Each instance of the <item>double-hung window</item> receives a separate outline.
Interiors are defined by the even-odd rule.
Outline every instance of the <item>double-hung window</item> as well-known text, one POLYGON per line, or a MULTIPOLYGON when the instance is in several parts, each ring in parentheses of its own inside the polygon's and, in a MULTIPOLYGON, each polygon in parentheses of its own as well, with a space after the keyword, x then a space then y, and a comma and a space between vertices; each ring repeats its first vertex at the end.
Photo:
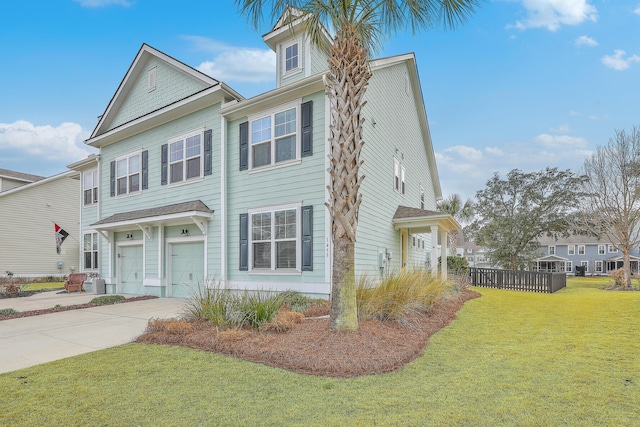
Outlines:
POLYGON ((598 245, 598 254, 600 255, 604 255, 605 253, 605 245, 598 245))
POLYGON ((250 128, 251 156, 251 168, 257 168, 297 159, 299 157, 297 148, 298 132, 298 107, 289 105, 286 109, 278 111, 268 115, 251 120, 250 128))
POLYGON ((173 139, 169 141, 169 183, 172 184, 200 178, 202 177, 203 162, 202 133, 200 131, 189 134, 173 139))
POLYGON ((97 203, 98 199, 98 173, 96 169, 83 172, 83 183, 84 205, 88 205, 92 204, 97 203))
POLYGON ((575 245, 568 245, 568 255, 575 255, 575 245))
POLYGON ((394 157, 394 189, 404 196, 406 187, 405 183, 405 179, 406 173, 404 165, 402 165, 398 159, 394 157))
POLYGON ((251 258, 253 270, 288 270, 292 271, 299 270, 299 244, 300 228, 299 214, 300 210, 299 206, 289 206, 266 211, 262 210, 249 213, 250 218, 251 258))
POLYGON ((83 251, 84 266, 84 270, 94 270, 98 268, 98 234, 94 232, 95 233, 88 233, 84 234, 83 251))
POLYGON ((548 255, 555 255, 556 251, 555 252, 556 247, 551 245, 549 246, 548 247, 548 255))
POLYGON ((565 271, 568 272, 572 272, 573 268, 572 261, 566 261, 565 264, 565 271))
POLYGON ((614 245, 613 244, 609 244, 608 247, 608 252, 611 253, 616 253, 618 252, 618 248, 614 245))
POLYGON ((127 157, 116 159, 116 181, 117 195, 121 195, 138 192, 142 189, 140 188, 141 182, 141 152, 127 157))
POLYGON ((290 73, 296 71, 300 69, 300 40, 298 39, 290 43, 283 46, 283 57, 284 73, 290 73))
POLYGON ((603 271, 603 262, 602 260, 599 260, 595 261, 595 272, 600 273, 604 272, 603 271))
POLYGON ((578 245, 578 254, 581 255, 585 255, 585 245, 578 245))

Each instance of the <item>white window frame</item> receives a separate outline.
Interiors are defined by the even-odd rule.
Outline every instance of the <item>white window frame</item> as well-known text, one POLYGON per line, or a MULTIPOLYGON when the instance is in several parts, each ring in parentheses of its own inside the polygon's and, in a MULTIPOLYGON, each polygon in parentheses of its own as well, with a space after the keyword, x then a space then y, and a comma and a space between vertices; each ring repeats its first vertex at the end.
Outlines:
POLYGON ((572 272, 573 266, 573 265, 572 261, 565 261, 565 272, 572 272))
POLYGON ((95 204, 98 202, 98 169, 93 169, 82 172, 83 182, 83 202, 84 206, 95 204), (89 196, 89 202, 87 202, 87 196, 89 196))
POLYGON ((420 208, 424 210, 425 208, 425 193, 424 189, 421 184, 420 189, 420 208))
POLYGON ((302 61, 303 57, 302 52, 302 47, 303 47, 301 38, 297 38, 287 43, 282 44, 281 48, 282 62, 282 72, 283 76, 287 76, 295 74, 302 71, 302 61), (287 49, 291 48, 297 44, 297 65, 287 70, 287 64, 288 60, 287 55, 287 49))
POLYGON ((134 194, 138 194, 142 192, 142 151, 137 152, 128 154, 128 155, 119 157, 115 159, 116 165, 115 175, 116 185, 116 197, 121 197, 134 194), (137 175, 138 177, 138 190, 131 190, 131 178, 137 175), (137 156, 137 171, 131 173, 131 160, 137 156), (126 179, 126 191, 120 193, 120 180, 126 179), (126 173, 122 175, 120 167, 124 164, 126 165, 126 173))
POLYGON ((395 191, 403 195, 407 194, 406 193, 406 170, 403 164, 398 158, 394 156, 394 179, 393 183, 395 191))
POLYGON ((297 99, 296 101, 281 105, 273 109, 262 112, 248 117, 249 124, 248 159, 249 171, 259 171, 271 169, 293 164, 297 164, 301 162, 301 99, 297 99), (295 132, 289 133, 275 137, 275 116, 290 110, 295 110, 295 132), (295 157, 291 159, 276 161, 277 149, 277 141, 294 136, 295 138, 295 157), (253 138, 253 123, 266 119, 268 116, 270 119, 269 138, 254 143, 253 138), (254 164, 254 146, 260 145, 270 143, 270 163, 255 167, 254 164))
POLYGON ((167 142, 168 146, 167 171, 167 181, 170 186, 183 184, 187 182, 199 181, 203 179, 204 167, 204 128, 169 139, 167 142), (188 167, 189 161, 198 158, 199 175, 187 178, 188 167), (181 170, 182 176, 180 180, 173 180, 173 166, 179 163, 182 165, 181 170), (196 137, 198 138, 197 148, 197 154, 190 153, 187 146, 188 141, 193 142, 196 137), (180 158, 172 161, 172 156, 180 151, 180 158), (182 148, 177 150, 177 145, 182 141, 182 148))
POLYGON ((83 234, 82 255, 83 271, 97 271, 99 267, 99 253, 98 232, 88 232, 83 234), (91 265, 87 267, 86 258, 87 253, 91 253, 91 265), (91 238, 90 239, 89 243, 91 248, 86 248, 87 241, 87 237, 91 238))
POLYGON ((575 245, 568 245, 567 250, 568 255, 575 255, 576 253, 576 249, 575 245))
POLYGON ((602 273, 604 270, 603 261, 601 260, 596 260, 595 263, 595 272, 598 273, 602 273))
POLYGON ((608 247, 608 252, 611 253, 617 253, 619 252, 618 248, 614 245, 613 244, 609 244, 608 247))
POLYGON ((554 245, 549 245, 548 248, 548 255, 556 255, 556 246, 554 245))
POLYGON ((301 274, 301 265, 302 251, 301 238, 302 230, 301 203, 293 203, 291 204, 254 208, 248 209, 248 266, 249 274, 301 274), (253 263, 253 248, 254 244, 253 235, 253 215, 271 213, 271 232, 270 230, 271 255, 270 268, 254 268, 253 263), (275 239, 275 226, 274 215, 277 211, 296 210, 296 235, 294 239, 275 239), (277 257, 276 244, 280 241, 295 241, 296 245, 296 264, 294 268, 277 268, 277 257))
POLYGON ((581 261, 581 266, 585 267, 585 272, 589 272, 589 261, 581 261))
POLYGON ((598 247, 598 253, 599 255, 603 255, 606 254, 606 245, 602 244, 599 244, 598 247))
POLYGON ((584 255, 586 254, 586 250, 585 245, 578 245, 578 255, 584 255))

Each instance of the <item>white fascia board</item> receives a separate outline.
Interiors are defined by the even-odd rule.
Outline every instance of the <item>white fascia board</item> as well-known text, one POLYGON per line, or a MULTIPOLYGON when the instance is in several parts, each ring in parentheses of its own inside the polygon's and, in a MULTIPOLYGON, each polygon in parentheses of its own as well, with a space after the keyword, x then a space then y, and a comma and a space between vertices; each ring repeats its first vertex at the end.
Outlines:
POLYGON ((98 136, 90 138, 85 141, 86 144, 96 148, 101 148, 105 146, 119 141, 164 123, 168 122, 223 101, 225 98, 225 92, 220 85, 212 87, 167 106, 119 126, 98 136))
POLYGON ((144 218, 141 218, 104 224, 92 225, 92 230, 101 231, 114 230, 132 228, 143 226, 152 226, 174 222, 176 223, 180 223, 186 219, 201 218, 207 221, 213 219, 213 213, 194 211, 189 211, 166 215, 162 215, 144 218))
POLYGON ((228 120, 233 120, 261 112, 277 106, 289 100, 302 97, 324 89, 323 78, 323 73, 319 73, 288 85, 280 87, 270 91, 228 106, 224 105, 219 112, 228 120))

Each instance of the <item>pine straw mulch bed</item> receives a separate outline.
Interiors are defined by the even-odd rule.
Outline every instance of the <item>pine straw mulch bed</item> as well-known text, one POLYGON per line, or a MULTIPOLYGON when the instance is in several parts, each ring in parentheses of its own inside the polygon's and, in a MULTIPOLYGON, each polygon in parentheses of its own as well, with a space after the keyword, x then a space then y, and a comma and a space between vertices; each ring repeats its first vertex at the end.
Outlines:
MULTIPOLYGON (((21 312, 5 316, 0 316, 0 321, 5 320, 35 316, 73 310, 89 308, 103 306, 103 304, 86 303, 84 304, 80 304, 56 307, 45 309, 34 310, 21 312)), ((114 302, 113 304, 119 304, 137 301, 159 298, 155 296, 145 295, 144 296, 132 297, 119 301, 114 302)))
POLYGON ((360 321, 357 333, 330 331, 328 318, 309 317, 328 313, 328 304, 313 313, 305 312, 305 319, 287 332, 268 332, 252 330, 238 330, 218 331, 204 322, 192 322, 176 319, 160 321, 165 323, 159 327, 151 321, 145 333, 137 338, 136 342, 143 343, 182 346, 231 356, 245 360, 304 374, 342 378, 346 378, 397 371, 423 354, 431 336, 454 320, 457 312, 466 301, 481 296, 476 292, 465 288, 457 297, 436 304, 427 316, 411 317, 404 325, 397 322, 360 321))

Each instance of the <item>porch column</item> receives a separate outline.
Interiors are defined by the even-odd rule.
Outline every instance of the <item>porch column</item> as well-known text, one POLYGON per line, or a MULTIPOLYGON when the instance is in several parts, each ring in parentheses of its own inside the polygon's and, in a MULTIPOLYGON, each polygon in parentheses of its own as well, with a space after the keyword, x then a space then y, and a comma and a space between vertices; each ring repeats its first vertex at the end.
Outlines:
POLYGON ((448 252, 447 248, 448 244, 447 231, 443 229, 440 233, 442 251, 441 256, 441 277, 443 280, 447 280, 448 267, 447 264, 447 256, 448 252))
POLYGON ((435 226, 431 226, 431 245, 432 243, 431 256, 430 260, 431 262, 431 272, 437 277, 438 269, 438 226, 434 225, 435 226))

